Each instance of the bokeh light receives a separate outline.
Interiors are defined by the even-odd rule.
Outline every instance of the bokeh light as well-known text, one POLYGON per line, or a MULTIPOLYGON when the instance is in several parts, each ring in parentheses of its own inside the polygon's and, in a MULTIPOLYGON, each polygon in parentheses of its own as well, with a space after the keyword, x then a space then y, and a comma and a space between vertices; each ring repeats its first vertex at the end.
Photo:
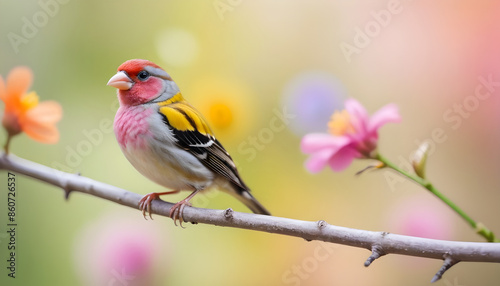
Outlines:
POLYGON ((172 245, 167 233, 161 230, 158 225, 144 223, 142 218, 130 215, 129 213, 121 212, 102 216, 98 221, 89 223, 76 237, 74 252, 77 270, 84 285, 117 285, 126 281, 129 285, 157 285, 159 278, 164 279, 169 268, 172 245))
POLYGON ((195 36, 186 30, 181 28, 168 28, 158 33, 156 47, 158 54, 162 61, 168 66, 181 67, 189 65, 195 61, 199 53, 199 45, 195 36))
POLYGON ((242 137, 246 135, 251 127, 260 121, 255 105, 255 95, 253 95, 251 89, 238 80, 234 80, 214 76, 199 79, 193 82, 193 86, 190 93, 184 96, 193 103, 205 117, 209 123, 217 137, 223 142, 238 142, 242 140, 242 137))
POLYGON ((421 194, 403 198, 396 204, 387 210, 387 218, 391 232, 405 235, 428 238, 448 240, 453 239, 454 229, 454 223, 451 218, 453 214, 444 203, 440 202, 429 194, 421 194))
POLYGON ((312 132, 323 132, 327 130, 327 124, 334 111, 343 109, 343 101, 346 97, 345 90, 338 79, 332 74, 324 72, 314 71, 306 71, 294 76, 285 86, 283 94, 285 105, 290 108, 290 113, 296 115, 295 122, 288 127, 299 136, 312 132))

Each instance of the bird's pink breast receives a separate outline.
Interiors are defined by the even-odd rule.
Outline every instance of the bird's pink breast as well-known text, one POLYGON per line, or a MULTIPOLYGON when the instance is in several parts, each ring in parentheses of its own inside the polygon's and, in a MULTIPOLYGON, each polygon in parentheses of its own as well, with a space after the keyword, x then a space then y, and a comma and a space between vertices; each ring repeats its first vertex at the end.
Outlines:
POLYGON ((147 139, 152 136, 147 119, 152 115, 153 111, 152 109, 148 109, 139 105, 140 106, 124 107, 120 107, 117 112, 114 123, 114 131, 119 144, 123 147, 131 148, 145 148, 147 145, 147 139))

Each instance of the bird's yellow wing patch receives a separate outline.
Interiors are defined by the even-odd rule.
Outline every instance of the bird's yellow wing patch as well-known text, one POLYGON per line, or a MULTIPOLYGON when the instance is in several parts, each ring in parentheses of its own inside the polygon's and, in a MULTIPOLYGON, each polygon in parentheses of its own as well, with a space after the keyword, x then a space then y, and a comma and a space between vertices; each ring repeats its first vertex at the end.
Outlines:
POLYGON ((164 115, 167 119, 169 124, 170 125, 174 128, 181 131, 195 131, 195 127, 182 112, 177 109, 169 107, 164 107, 160 108, 160 113, 164 115))
POLYGON ((205 119, 203 118, 201 114, 185 101, 181 101, 164 106, 160 107, 159 112, 165 116, 171 126, 176 129, 180 131, 196 131, 204 135, 213 135, 213 133, 208 126, 205 119))
POLYGON ((158 105, 163 106, 165 106, 174 103, 178 102, 182 102, 185 101, 181 93, 179 92, 170 98, 162 102, 159 102, 158 105))

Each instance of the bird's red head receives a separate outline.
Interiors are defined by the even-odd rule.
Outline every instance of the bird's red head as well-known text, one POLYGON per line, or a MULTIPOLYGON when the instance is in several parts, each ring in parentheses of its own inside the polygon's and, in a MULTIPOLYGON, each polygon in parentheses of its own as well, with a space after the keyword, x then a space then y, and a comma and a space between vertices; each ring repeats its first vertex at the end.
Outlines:
POLYGON ((107 84, 118 89, 118 94, 121 106, 122 105, 130 106, 143 104, 152 101, 165 93, 174 93, 166 97, 170 97, 174 95, 178 92, 178 88, 172 80, 169 74, 157 65, 147 60, 138 59, 134 59, 125 62, 118 67, 118 73, 111 78, 107 84))

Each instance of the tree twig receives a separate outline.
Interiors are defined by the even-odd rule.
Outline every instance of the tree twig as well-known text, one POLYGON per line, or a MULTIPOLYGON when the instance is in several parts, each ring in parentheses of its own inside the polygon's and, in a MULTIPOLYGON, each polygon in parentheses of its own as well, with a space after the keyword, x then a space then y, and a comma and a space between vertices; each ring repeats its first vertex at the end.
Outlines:
MULTIPOLYGON (((447 269, 459 262, 493 262, 500 263, 500 243, 465 242, 437 240, 400 235, 382 232, 367 231, 331 225, 322 220, 314 222, 278 217, 235 212, 231 209, 223 210, 202 209, 193 207, 186 207, 182 215, 185 222, 200 223, 274 233, 303 238, 309 241, 316 240, 368 249, 372 253, 365 263, 367 267, 376 259, 387 254, 397 254, 443 260, 443 265, 431 282, 437 281, 447 269)), ((8 170, 40 180, 61 188, 67 193, 74 191, 88 194, 137 209, 141 195, 127 191, 117 187, 100 182, 75 174, 67 173, 14 156, 0 153, 0 169, 8 170)), ((155 214, 168 217, 172 203, 156 200, 152 202, 152 210, 155 214)))

